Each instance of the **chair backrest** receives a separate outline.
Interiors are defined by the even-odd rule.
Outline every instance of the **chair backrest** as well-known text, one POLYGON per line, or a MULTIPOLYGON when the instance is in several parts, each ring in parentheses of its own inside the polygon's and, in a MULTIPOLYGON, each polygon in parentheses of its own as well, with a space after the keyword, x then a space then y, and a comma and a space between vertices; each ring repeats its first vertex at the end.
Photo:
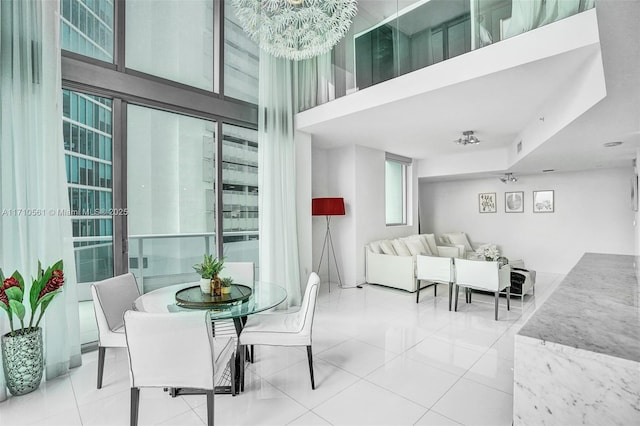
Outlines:
POLYGON ((309 277, 300 309, 296 314, 297 316, 296 320, 301 334, 310 335, 314 316, 317 297, 320 280, 319 276, 314 272, 312 272, 309 277))
POLYGON ((122 327, 123 323, 123 316, 124 312, 132 308, 134 302, 140 295, 136 280, 132 273, 125 274, 103 280, 92 284, 91 289, 98 328, 100 333, 104 333, 122 327))
POLYGON ((246 285, 252 288, 254 287, 255 277, 255 270, 253 262, 226 262, 225 260, 223 269, 219 275, 222 278, 229 277, 233 279, 234 283, 246 285))
POLYGON ((190 387, 200 389, 213 389, 215 385, 214 380, 214 357, 211 319, 208 311, 200 311, 173 313, 151 313, 136 311, 127 311, 124 316, 124 321, 128 352, 131 387, 190 387))
POLYGON ((453 259, 450 257, 440 257, 434 256, 416 255, 417 279, 446 283, 455 281, 454 266, 453 259))
POLYGON ((499 291, 505 288, 509 285, 508 279, 505 279, 505 274, 510 275, 510 270, 509 265, 501 266, 500 262, 496 262, 479 260, 475 260, 455 259, 455 271, 456 283, 462 285, 494 292, 499 291))

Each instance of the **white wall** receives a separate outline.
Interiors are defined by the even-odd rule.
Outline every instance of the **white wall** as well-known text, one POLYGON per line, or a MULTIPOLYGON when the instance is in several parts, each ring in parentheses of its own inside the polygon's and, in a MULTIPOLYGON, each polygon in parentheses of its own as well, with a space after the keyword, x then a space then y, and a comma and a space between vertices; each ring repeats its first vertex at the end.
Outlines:
POLYGON ((517 183, 505 185, 496 178, 426 183, 420 183, 420 206, 421 232, 431 232, 466 231, 472 242, 491 242, 501 247, 505 256, 512 259, 523 259, 527 267, 544 272, 567 273, 585 252, 628 254, 638 253, 634 243, 638 233, 634 226, 635 212, 630 208, 629 191, 631 168, 521 176, 517 183), (532 190, 555 190, 555 213, 532 213, 532 190), (524 191, 524 213, 504 213, 505 191, 524 191), (478 213, 478 194, 484 192, 497 192, 497 213, 478 213))
MULTIPOLYGON (((351 146, 328 150, 313 148, 312 197, 343 197, 345 201, 346 216, 333 216, 331 226, 334 246, 342 280, 344 286, 350 287, 364 282, 364 245, 369 242, 378 239, 409 235, 417 232, 417 185, 410 184, 410 197, 411 223, 406 226, 387 227, 385 219, 384 193, 385 173, 385 152, 360 146, 351 146)), ((315 217, 313 221, 313 265, 316 269, 320 259, 326 227, 324 217, 315 217)), ((323 282, 327 282, 327 253, 325 253, 319 272, 323 282)), ((338 283, 333 262, 331 268, 331 283, 338 283)), ((412 181, 416 181, 416 173, 414 167, 412 181)))

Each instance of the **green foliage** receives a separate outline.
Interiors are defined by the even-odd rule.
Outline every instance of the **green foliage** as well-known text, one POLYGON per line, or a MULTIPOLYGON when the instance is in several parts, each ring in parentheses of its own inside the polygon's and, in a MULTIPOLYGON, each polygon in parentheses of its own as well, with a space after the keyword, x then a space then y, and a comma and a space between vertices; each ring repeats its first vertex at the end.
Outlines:
POLYGON ((205 254, 202 263, 193 266, 194 270, 203 278, 208 279, 212 279, 216 276, 223 270, 224 266, 224 259, 222 258, 218 259, 209 254, 205 254))
POLYGON ((224 287, 230 287, 233 283, 233 279, 230 277, 226 277, 221 280, 221 285, 224 287))

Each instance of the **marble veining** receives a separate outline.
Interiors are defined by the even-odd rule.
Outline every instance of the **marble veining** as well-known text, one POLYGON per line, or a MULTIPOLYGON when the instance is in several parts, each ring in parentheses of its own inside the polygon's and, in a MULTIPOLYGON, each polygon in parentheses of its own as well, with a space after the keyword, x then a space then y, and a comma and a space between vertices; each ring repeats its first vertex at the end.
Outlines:
POLYGON ((633 361, 640 362, 640 310, 639 287, 634 268, 635 256, 586 253, 539 309, 520 330, 518 334, 544 341, 633 361))
POLYGON ((521 336, 516 336, 514 370, 514 422, 515 426, 528 425, 623 425, 640 424, 640 372, 639 363, 602 354, 521 336))

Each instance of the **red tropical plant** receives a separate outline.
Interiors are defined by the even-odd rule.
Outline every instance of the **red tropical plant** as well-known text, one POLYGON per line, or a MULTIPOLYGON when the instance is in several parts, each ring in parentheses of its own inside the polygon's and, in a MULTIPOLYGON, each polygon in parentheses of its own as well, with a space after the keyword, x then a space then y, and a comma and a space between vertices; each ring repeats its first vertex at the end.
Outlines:
POLYGON ((61 288, 64 284, 63 261, 60 260, 45 270, 42 269, 40 262, 38 262, 38 270, 36 278, 33 279, 29 295, 29 299, 31 310, 31 315, 27 328, 24 324, 24 319, 26 311, 23 301, 25 289, 24 279, 20 273, 16 270, 10 277, 6 278, 0 268, 0 281, 2 284, 0 287, 0 307, 8 313, 11 332, 12 337, 17 332, 27 333, 38 327, 46 309, 49 305, 54 297, 62 291, 61 288), (14 314, 20 320, 21 329, 15 331, 13 321, 14 314), (34 320, 39 307, 39 315, 34 326, 34 320))

